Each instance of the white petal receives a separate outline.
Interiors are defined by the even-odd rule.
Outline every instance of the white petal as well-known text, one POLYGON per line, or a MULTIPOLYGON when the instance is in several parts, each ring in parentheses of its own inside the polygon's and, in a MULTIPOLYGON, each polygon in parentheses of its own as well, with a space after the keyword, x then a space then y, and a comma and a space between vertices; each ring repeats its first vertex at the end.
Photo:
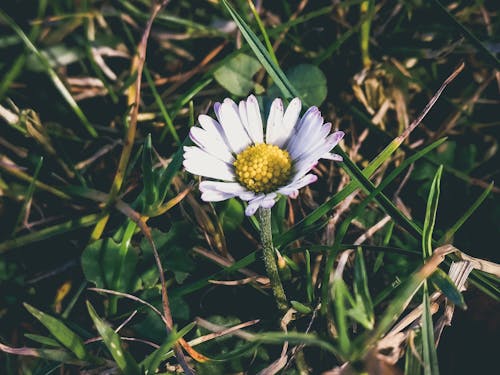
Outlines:
POLYGON ((183 164, 186 170, 192 174, 229 181, 234 181, 235 177, 232 166, 220 160, 197 147, 193 146, 184 146, 184 160, 183 164))
POLYGON ((203 201, 210 202, 214 202, 223 201, 231 198, 235 196, 228 193, 225 193, 217 191, 208 191, 202 193, 201 198, 203 201))
POLYGON ((207 132, 205 129, 197 127, 192 127, 190 130, 189 135, 192 141, 205 151, 210 154, 227 163, 233 164, 234 158, 227 146, 225 142, 218 136, 216 134, 207 132))
POLYGON ((316 175, 310 174, 306 174, 308 175, 303 176, 295 181, 286 186, 279 189, 278 192, 281 194, 290 196, 291 195, 293 199, 294 198, 296 197, 296 193, 300 189, 316 181, 317 181, 318 177, 316 175))
POLYGON ((248 216, 252 216, 256 212, 259 207, 268 208, 270 208, 274 206, 276 200, 277 194, 275 193, 270 193, 265 195, 263 194, 257 196, 253 199, 249 201, 247 208, 245 210, 245 214, 248 216))
POLYGON ((259 207, 263 197, 257 197, 249 202, 248 205, 245 210, 245 215, 247 216, 253 216, 259 207))
POLYGON ((260 205, 260 207, 265 208, 272 208, 276 202, 276 199, 275 199, 277 195, 276 193, 270 193, 265 196, 260 205))
POLYGON ((287 146, 288 150, 293 160, 301 154, 307 149, 306 146, 311 147, 312 142, 317 142, 319 133, 322 131, 323 119, 320 112, 316 107, 311 107, 313 108, 308 110, 302 119, 298 127, 298 131, 293 133, 287 146))
POLYGON ((333 153, 325 153, 322 158, 334 161, 342 162, 343 161, 343 157, 337 154, 333 153))
POLYGON ((297 123, 300 114, 301 108, 301 102, 299 98, 294 98, 290 103, 287 108, 284 114, 283 119, 281 126, 275 128, 276 135, 273 143, 279 147, 282 147, 289 140, 293 130, 297 123))
POLYGON ((225 99, 223 103, 221 104, 218 112, 220 117, 220 121, 228 143, 234 153, 238 154, 251 144, 251 140, 248 135, 240 118, 238 108, 234 102, 229 99, 225 99))
POLYGON ((267 121, 266 134, 266 143, 270 144, 274 144, 275 139, 277 135, 276 130, 280 128, 283 122, 283 105, 282 100, 278 98, 273 101, 271 106, 267 121))
POLYGON ((201 192, 216 191, 228 194, 230 194, 232 197, 237 196, 241 199, 246 201, 254 198, 255 194, 247 190, 243 186, 236 182, 231 182, 209 181, 201 181, 199 188, 201 192))
POLYGON ((251 94, 246 101, 246 111, 248 120, 247 131, 251 138, 254 143, 263 143, 263 127, 261 115, 260 110, 257 99, 251 94))

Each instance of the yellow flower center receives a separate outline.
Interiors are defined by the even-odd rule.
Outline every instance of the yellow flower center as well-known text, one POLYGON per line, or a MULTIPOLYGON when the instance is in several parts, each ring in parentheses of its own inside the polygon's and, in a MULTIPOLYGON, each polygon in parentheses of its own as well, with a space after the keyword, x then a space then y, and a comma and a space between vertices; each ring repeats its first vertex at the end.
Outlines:
POLYGON ((289 179, 292 169, 292 164, 290 156, 288 152, 274 145, 268 144, 258 144, 250 146, 237 155, 234 164, 237 180, 249 190, 258 193, 268 193, 274 191, 279 187, 284 185, 289 179))

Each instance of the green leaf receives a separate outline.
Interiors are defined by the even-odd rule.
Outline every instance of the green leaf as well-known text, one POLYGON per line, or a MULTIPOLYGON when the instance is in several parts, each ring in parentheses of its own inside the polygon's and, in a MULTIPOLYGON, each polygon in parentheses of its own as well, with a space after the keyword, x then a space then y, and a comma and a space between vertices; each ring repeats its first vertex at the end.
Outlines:
POLYGON ((424 282, 423 291, 423 307, 424 307, 422 319, 422 343, 423 355, 424 375, 439 375, 439 370, 435 343, 434 338, 434 331, 432 319, 432 315, 430 309, 430 305, 427 282, 424 282))
POLYGON ((248 95, 250 91, 254 88, 254 82, 252 79, 261 67, 261 65, 258 60, 251 56, 241 53, 232 58, 215 70, 213 74, 215 79, 218 83, 232 94, 242 97, 248 95))
POLYGON ((52 338, 35 334, 31 334, 27 333, 24 336, 40 344, 54 347, 61 348, 61 344, 56 340, 52 338))
POLYGON ((440 182, 443 169, 442 164, 438 169, 435 175, 429 192, 426 211, 422 234, 422 247, 423 255, 424 259, 430 257, 433 251, 432 248, 432 237, 435 224, 440 192, 440 182))
POLYGON ((153 374, 157 371, 162 361, 169 357, 167 356, 172 349, 175 344, 178 340, 180 338, 187 334, 195 325, 196 327, 196 322, 192 322, 178 332, 174 330, 171 331, 167 338, 159 348, 145 358, 139 365, 144 369, 144 375, 153 374))
POLYGON ((87 300, 87 307, 90 315, 98 331, 102 338, 104 343, 110 352, 120 370, 126 375, 138 375, 141 373, 138 365, 128 351, 124 347, 119 335, 105 322, 98 316, 91 304, 87 300))
POLYGON ((299 312, 305 314, 309 314, 313 311, 312 308, 300 302, 292 300, 290 302, 293 308, 299 312))
MULTIPOLYGON (((301 99, 311 105, 320 106, 326 98, 327 94, 327 81, 325 75, 317 66, 310 64, 301 64, 287 70, 286 75, 299 94, 301 99)), ((269 97, 275 97, 280 96, 279 88, 274 85, 269 88, 268 93, 269 97)))
POLYGON ((466 212, 457 220, 455 224, 450 227, 443 236, 442 238, 437 241, 440 243, 446 243, 450 242, 453 236, 467 220, 477 209, 482 203, 489 195, 494 185, 493 181, 482 193, 466 212))
POLYGON ((373 304, 371 298, 368 287, 368 277, 366 271, 363 255, 361 247, 358 247, 356 253, 354 268, 354 292, 355 296, 356 304, 360 306, 364 316, 364 324, 360 321, 367 329, 373 329, 374 319, 373 304))
POLYGON ((219 216, 220 221, 223 228, 225 232, 229 232, 237 230, 241 225, 245 217, 244 212, 244 208, 240 200, 235 198, 231 198, 224 203, 224 207, 219 216))
POLYGON ((82 360, 86 359, 88 355, 82 339, 62 322, 54 317, 50 316, 26 303, 24 303, 25 308, 48 329, 53 336, 64 346, 75 354, 78 359, 82 360))
POLYGON ((110 237, 93 242, 84 249, 81 257, 82 269, 87 280, 93 282, 99 288, 104 288, 111 289, 123 292, 130 292, 135 290, 137 285, 138 275, 135 273, 138 260, 138 255, 136 250, 130 246, 123 252, 121 246, 115 242, 110 237), (121 270, 117 269, 121 266, 121 270))
MULTIPOLYGON (((307 216, 288 231, 275 239, 275 245, 282 246, 298 238, 299 234, 303 234, 311 228, 314 228, 314 223, 319 220, 344 199, 362 185, 356 178, 330 199, 324 203, 307 216)), ((433 143, 411 156, 387 176, 381 183, 382 189, 407 168, 411 164, 418 160, 447 140, 444 138, 433 143)), ((396 138, 374 159, 370 163, 361 173, 368 178, 377 170, 379 166, 383 164, 397 149, 399 144, 396 138)))
POLYGON ((457 288, 455 284, 448 275, 442 269, 437 269, 430 277, 430 281, 435 284, 436 287, 441 290, 446 297, 454 304, 464 309, 467 308, 462 294, 457 288))
POLYGON ((290 82, 279 66, 275 63, 263 44, 260 41, 256 35, 228 2, 227 0, 221 0, 221 2, 228 11, 231 16, 240 30, 242 35, 245 39, 257 58, 266 70, 283 94, 286 99, 290 99, 299 96, 297 91, 290 82))
POLYGON ((333 282, 331 291, 335 314, 335 321, 338 334, 337 340, 338 338, 339 349, 344 358, 348 358, 351 350, 351 341, 348 332, 348 322, 347 318, 348 314, 348 309, 347 302, 352 299, 349 293, 347 286, 342 278, 336 278, 333 282))

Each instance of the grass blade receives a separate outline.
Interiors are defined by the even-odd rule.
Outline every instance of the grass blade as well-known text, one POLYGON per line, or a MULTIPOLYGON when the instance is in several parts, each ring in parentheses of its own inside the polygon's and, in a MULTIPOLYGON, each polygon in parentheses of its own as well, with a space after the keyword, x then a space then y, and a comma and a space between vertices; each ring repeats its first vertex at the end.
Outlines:
POLYGON ((436 173, 432 182, 428 197, 425 218, 423 227, 422 240, 423 259, 430 257, 432 254, 432 237, 435 224, 440 192, 440 182, 443 169, 443 166, 440 166, 436 173))
POLYGON ((439 375, 439 370, 435 343, 434 338, 434 331, 432 319, 432 315, 430 309, 429 293, 428 292, 427 282, 424 282, 423 289, 423 302, 422 331, 422 343, 423 355, 424 375, 439 375))
POLYGON ((80 120, 89 134, 96 139, 98 135, 95 129, 91 124, 72 96, 71 94, 57 74, 50 66, 50 64, 45 56, 41 54, 21 28, 0 8, 0 19, 13 29, 15 33, 19 36, 29 51, 31 51, 38 59, 63 97, 70 106, 73 111, 80 120))
POLYGON ((297 92, 279 66, 274 62, 272 57, 269 54, 264 46, 246 23, 229 3, 227 0, 221 0, 221 2, 227 10, 237 25, 245 39, 257 58, 261 63, 282 92, 286 99, 290 99, 299 96, 297 92))
POLYGON ((453 236, 469 218, 476 210, 489 195, 492 190, 495 184, 492 182, 487 189, 482 192, 482 193, 466 212, 456 221, 456 223, 451 226, 441 238, 437 241, 442 244, 450 242, 453 236))
POLYGON ((26 303, 24 305, 31 315, 32 315, 42 323, 58 341, 68 349, 75 354, 76 357, 81 360, 85 360, 88 356, 88 354, 82 339, 62 322, 59 320, 37 309, 26 303))
POLYGON ((102 338, 104 343, 110 352, 121 371, 126 375, 138 375, 141 373, 138 365, 128 351, 126 351, 121 340, 119 335, 106 323, 98 316, 91 304, 87 300, 87 307, 90 315, 97 329, 102 338))

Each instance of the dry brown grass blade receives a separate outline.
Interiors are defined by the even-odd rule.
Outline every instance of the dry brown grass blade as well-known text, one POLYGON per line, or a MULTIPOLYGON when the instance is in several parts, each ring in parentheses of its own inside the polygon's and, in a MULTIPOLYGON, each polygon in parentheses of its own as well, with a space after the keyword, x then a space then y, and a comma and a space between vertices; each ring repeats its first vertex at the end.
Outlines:
MULTIPOLYGON (((155 3, 152 7, 150 15, 143 32, 141 40, 137 48, 137 52, 132 61, 131 68, 131 76, 136 75, 136 80, 134 84, 130 86, 128 93, 128 104, 131 109, 127 133, 124 140, 124 145, 112 185, 110 192, 110 199, 108 203, 111 203, 117 196, 122 186, 135 139, 139 112, 139 108, 141 96, 141 89, 142 75, 146 57, 146 53, 148 40, 154 20, 162 8, 166 6, 169 0, 162 0, 161 2, 155 3)), ((105 215, 99 222, 94 229, 90 239, 94 240, 100 238, 109 219, 109 215, 105 215)))

